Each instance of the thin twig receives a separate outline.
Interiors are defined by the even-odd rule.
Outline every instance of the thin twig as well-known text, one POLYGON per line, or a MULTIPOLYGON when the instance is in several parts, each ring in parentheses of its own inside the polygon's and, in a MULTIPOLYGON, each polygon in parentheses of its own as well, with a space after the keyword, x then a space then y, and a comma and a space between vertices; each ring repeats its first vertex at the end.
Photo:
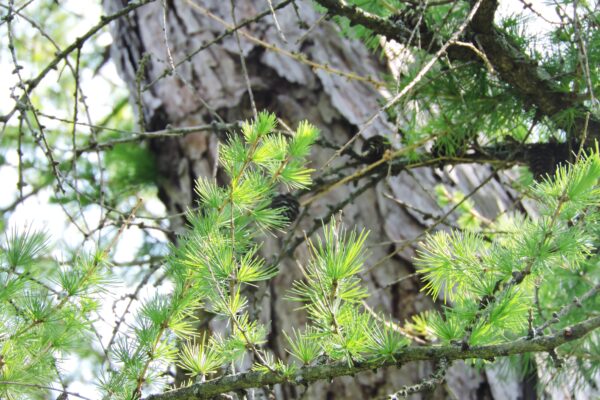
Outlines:
MULTIPOLYGON (((246 86, 254 118, 256 121, 258 118, 258 113, 248 72, 246 65, 245 57, 239 36, 239 31, 235 29, 234 35, 238 49, 242 71, 246 86)), ((235 0, 230 0, 231 10, 231 15, 234 26, 238 26, 235 10, 235 0)), ((273 14, 273 17, 278 30, 281 34, 285 42, 283 34, 280 30, 271 1, 267 0, 270 8, 273 14)))

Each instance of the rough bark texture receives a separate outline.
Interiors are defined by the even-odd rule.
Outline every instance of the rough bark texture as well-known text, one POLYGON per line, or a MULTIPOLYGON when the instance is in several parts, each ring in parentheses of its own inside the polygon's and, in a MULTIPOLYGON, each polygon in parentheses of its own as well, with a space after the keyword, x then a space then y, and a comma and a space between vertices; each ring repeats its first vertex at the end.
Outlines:
MULTIPOLYGON (((364 279, 370 290, 369 305, 400 321, 432 306, 432 302, 422 293, 417 279, 397 280, 415 271, 410 261, 414 254, 414 247, 409 247, 372 270, 368 268, 406 241, 418 236, 428 224, 420 214, 404 209, 386 197, 386 193, 436 215, 442 215, 431 189, 440 182, 467 194, 491 173, 487 168, 468 166, 445 170, 421 169, 391 177, 368 190, 345 208, 343 218, 347 225, 370 229, 369 245, 371 253, 364 279)), ((304 118, 318 126, 327 140, 340 144, 350 139, 364 121, 377 110, 381 95, 372 86, 309 67, 283 55, 265 49, 241 37, 243 50, 258 109, 268 109, 292 126, 304 118)), ((188 126, 214 121, 216 112, 224 121, 231 122, 251 117, 251 110, 235 38, 230 36, 196 55, 177 68, 177 72, 155 82, 141 95, 146 130, 150 131, 172 126, 188 126)), ((250 25, 245 31, 259 38, 284 48, 301 51, 315 61, 363 76, 382 76, 386 67, 360 43, 342 38, 333 24, 324 21, 318 24, 301 44, 294 44, 306 31, 300 23, 312 25, 319 17, 309 2, 298 2, 296 11, 292 5, 276 13, 287 40, 284 44, 270 16, 250 25)), ((193 205, 196 177, 216 174, 215 167, 217 136, 213 133, 198 133, 179 138, 155 140, 149 144, 157 159, 159 195, 171 214, 178 213, 193 205)), ((159 1, 139 9, 114 25, 113 57, 123 78, 131 90, 133 103, 137 102, 136 74, 142 56, 147 53, 151 55, 142 83, 150 83, 168 67, 168 54, 162 27, 163 10, 159 1)), ((377 398, 428 376, 433 371, 429 363, 407 365, 401 369, 389 368, 311 385, 303 399, 346 399, 377 398)), ((282 299, 293 281, 301 274, 292 259, 285 259, 280 266, 280 273, 267 288, 261 288, 256 294, 261 318, 272 321, 269 345, 277 357, 286 358, 281 331, 303 325, 305 320, 301 313, 294 311, 296 305, 282 299)), ((176 62, 223 32, 226 27, 191 7, 186 1, 167 1, 166 28, 170 51, 176 62)), ((458 398, 516 398, 522 392, 518 384, 489 386, 486 374, 474 372, 463 364, 455 364, 448 376, 448 385, 432 394, 417 395, 413 398, 445 398, 449 389, 458 398)), ((493 217, 512 202, 511 197, 494 178, 474 197, 478 210, 487 217, 493 217)), ((312 227, 313 219, 327 215, 329 206, 348 198, 356 188, 351 185, 328 194, 311 207, 310 216, 301 221, 295 233, 297 237, 312 227)), ((236 2, 236 17, 239 22, 268 8, 266 0, 236 2)), ((231 3, 227 1, 198 3, 231 24, 231 3)), ((276 398, 287 399, 299 398, 306 389, 292 386, 275 388, 276 398)), ((363 133, 366 138, 378 132, 391 133, 394 127, 378 121, 363 133)), ((314 165, 317 169, 328 160, 332 151, 318 148, 314 153, 314 165)), ((123 6, 123 0, 105 0, 105 8, 112 13, 123 6)), ((265 248, 266 253, 276 252, 281 238, 268 238, 265 248)), ((306 255, 305 246, 299 246, 293 255, 302 261, 306 255)), ((173 218, 170 223, 178 230, 183 226, 183 220, 173 218)))

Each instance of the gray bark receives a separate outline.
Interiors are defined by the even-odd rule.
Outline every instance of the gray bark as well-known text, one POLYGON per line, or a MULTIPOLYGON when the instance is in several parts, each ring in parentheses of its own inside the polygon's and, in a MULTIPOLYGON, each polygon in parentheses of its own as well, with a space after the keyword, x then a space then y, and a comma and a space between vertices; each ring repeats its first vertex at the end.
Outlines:
MULTIPOLYGON (((415 271, 410 259, 415 255, 414 246, 410 246, 374 269, 369 269, 374 263, 423 231, 429 222, 413 211, 402 208, 383 194, 388 193, 405 202, 436 215, 443 215, 432 194, 434 185, 442 183, 468 194, 491 172, 483 167, 461 166, 446 170, 421 169, 387 178, 360 196, 344 209, 343 218, 347 225, 369 229, 370 256, 363 276, 371 294, 369 305, 400 322, 434 305, 422 291, 417 278, 399 279, 415 271)), ((320 70, 315 70, 288 57, 265 49, 241 36, 242 46, 258 110, 268 109, 292 126, 305 119, 318 126, 326 139, 337 144, 344 144, 378 108, 381 94, 371 86, 320 70)), ((198 54, 177 68, 177 72, 159 80, 142 93, 141 101, 146 131, 158 130, 170 125, 176 127, 210 123, 217 113, 227 123, 251 117, 251 109, 235 37, 230 36, 198 54)), ((283 43, 270 15, 251 25, 245 31, 265 41, 290 50, 300 51, 314 61, 362 76, 382 77, 387 68, 359 42, 342 38, 332 23, 322 20, 301 44, 294 44, 306 31, 298 22, 312 26, 318 17, 310 2, 297 2, 297 14, 291 5, 276 13, 288 43, 283 43)), ((159 195, 170 214, 179 213, 194 204, 194 179, 215 174, 217 134, 201 132, 183 137, 157 140, 148 143, 157 159, 159 195)), ((162 27, 163 11, 160 2, 155 2, 118 21, 113 27, 113 58, 136 103, 136 75, 141 57, 147 53, 151 58, 145 71, 144 84, 154 81, 168 66, 168 54, 162 27)), ((417 363, 398 368, 389 368, 311 385, 303 398, 328 399, 377 398, 393 392, 402 386, 416 383, 431 374, 432 366, 427 363, 417 363)), ((301 276, 293 258, 287 258, 280 265, 280 274, 266 287, 255 293, 260 318, 271 322, 269 345, 277 357, 287 359, 281 331, 304 325, 305 318, 295 305, 283 299, 293 280, 301 276)), ((166 28, 169 48, 175 62, 223 32, 226 28, 188 5, 188 1, 167 1, 166 28)), ((433 395, 417 395, 413 398, 446 398, 450 390, 458 399, 493 398, 485 373, 475 372, 463 364, 456 364, 448 376, 448 384, 433 395)), ((496 178, 473 197, 479 211, 490 219, 511 204, 512 199, 496 178)), ((346 199, 356 188, 351 185, 333 191, 314 204, 293 234, 297 237, 312 227, 313 219, 327 215, 328 207, 346 199)), ((265 0, 235 2, 238 22, 268 8, 265 0)), ((231 24, 231 2, 198 1, 202 5, 231 24)), ((306 389, 300 387, 277 387, 275 393, 277 398, 288 399, 299 398, 306 389)), ((364 132, 363 139, 378 133, 391 134, 395 127, 379 120, 364 132)), ((314 167, 318 169, 332 154, 332 150, 317 148, 313 155, 314 167)), ((275 254, 282 244, 280 238, 266 238, 265 254, 275 254)), ((105 0, 105 8, 112 13, 123 6, 123 0, 105 0)), ((292 257, 301 261, 306 258, 306 248, 301 244, 292 257)), ((172 217, 171 224, 177 231, 183 227, 184 221, 172 217)), ((516 398, 520 391, 517 385, 510 397, 516 398)))

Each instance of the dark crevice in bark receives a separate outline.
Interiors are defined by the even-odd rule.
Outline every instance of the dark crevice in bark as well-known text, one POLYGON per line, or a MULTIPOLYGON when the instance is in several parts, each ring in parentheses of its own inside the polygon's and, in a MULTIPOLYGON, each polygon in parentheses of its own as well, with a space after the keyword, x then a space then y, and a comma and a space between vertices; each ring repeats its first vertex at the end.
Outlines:
MULTIPOLYGON (((121 56, 125 55, 128 61, 121 61, 122 65, 138 66, 138 63, 144 51, 144 49, 141 43, 141 39, 138 20, 137 13, 130 13, 122 18, 127 22, 117 21, 120 33, 126 28, 127 32, 126 36, 118 35, 116 39, 120 41, 118 43, 121 56)), ((127 1, 120 1, 122 8, 126 5, 127 1)), ((117 41, 114 41, 113 46, 117 45, 117 41)))
MULTIPOLYGON (((267 336, 267 347, 273 351, 277 358, 282 358, 278 350, 277 341, 278 333, 277 318, 272 317, 270 321, 270 327, 269 332, 267 336)), ((269 303, 270 310, 268 315, 275 316, 277 313, 275 306, 277 300, 277 293, 272 286, 274 285, 273 281, 268 281, 269 289, 269 294, 270 296, 269 303)))
POLYGON ((177 22, 176 26, 181 28, 184 34, 185 32, 186 36, 186 38, 188 33, 186 28, 186 24, 184 20, 180 15, 176 6, 174 0, 168 0, 166 1, 167 9, 167 17, 169 14, 169 12, 173 12, 172 13, 175 18, 177 22))
POLYGON ((391 299, 391 313, 393 317, 397 319, 401 318, 400 308, 401 304, 401 298, 400 283, 395 283, 390 286, 389 290, 391 299))
POLYGON ((328 390, 325 397, 326 400, 333 400, 335 399, 335 395, 334 391, 328 390))
POLYGON ((522 393, 520 397, 521 400, 536 400, 538 397, 538 387, 539 383, 537 367, 535 361, 531 359, 531 365, 530 369, 527 374, 523 379, 521 386, 522 386, 522 393))
POLYGON ((489 383, 485 377, 485 374, 483 374, 484 379, 482 381, 477 389, 475 393, 475 398, 478 400, 494 400, 494 396, 493 396, 489 383))
POLYGON ((157 131, 162 130, 167 128, 169 124, 169 117, 164 107, 160 107, 155 109, 152 115, 149 120, 145 121, 145 125, 148 131, 157 131))

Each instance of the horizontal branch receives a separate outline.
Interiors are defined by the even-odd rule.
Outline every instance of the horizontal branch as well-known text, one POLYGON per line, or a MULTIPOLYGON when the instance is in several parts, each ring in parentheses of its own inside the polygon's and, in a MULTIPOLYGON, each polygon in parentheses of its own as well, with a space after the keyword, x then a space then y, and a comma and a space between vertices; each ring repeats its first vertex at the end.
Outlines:
POLYGON ((213 131, 223 138, 227 137, 223 132, 232 132, 240 127, 240 122, 226 123, 222 123, 212 122, 214 123, 193 126, 172 128, 170 127, 162 130, 146 132, 138 132, 131 135, 96 143, 91 143, 85 147, 78 148, 76 152, 78 156, 82 153, 100 150, 110 149, 117 145, 135 142, 140 142, 144 140, 172 137, 182 137, 187 135, 204 131, 213 131))
POLYGON ((508 141, 494 145, 472 149, 465 153, 452 156, 429 154, 423 154, 421 158, 416 161, 406 156, 406 147, 402 148, 391 153, 388 158, 383 158, 365 166, 350 175, 331 181, 326 182, 315 180, 316 185, 312 189, 312 196, 302 201, 300 205, 304 207, 321 197, 326 193, 344 184, 355 182, 368 177, 377 175, 382 179, 390 175, 398 175, 406 170, 427 167, 436 167, 440 168, 445 166, 467 164, 488 164, 500 169, 510 168, 516 164, 521 165, 527 165, 536 177, 554 173, 556 166, 568 160, 570 152, 568 144, 564 143, 542 143, 524 144, 514 141, 508 141))
POLYGON ((425 166, 439 166, 476 163, 477 164, 486 164, 508 168, 516 164, 521 165, 527 165, 536 176, 554 173, 556 166, 569 160, 571 149, 568 143, 529 143, 525 144, 512 140, 508 140, 493 145, 468 149, 465 153, 452 156, 448 156, 441 154, 431 154, 416 162, 403 159, 393 160, 392 165, 392 173, 397 174, 404 169, 425 166))
POLYGON ((209 398, 224 393, 232 391, 266 386, 283 383, 306 384, 321 380, 344 376, 351 376, 359 372, 397 365, 402 365, 410 362, 430 360, 490 359, 498 357, 534 352, 548 352, 565 343, 580 339, 592 331, 600 327, 600 317, 596 317, 560 330, 554 334, 530 339, 526 338, 500 344, 483 346, 475 346, 463 351, 460 346, 438 346, 408 347, 401 350, 394 355, 395 360, 385 361, 372 357, 360 362, 356 362, 351 365, 342 361, 329 364, 303 367, 291 379, 274 372, 247 372, 229 376, 202 383, 197 383, 185 388, 178 389, 161 394, 148 396, 145 400, 188 400, 209 398))
POLYGON ((328 9, 330 14, 346 17, 350 20, 351 25, 358 24, 362 25, 387 38, 395 40, 400 43, 405 43, 411 35, 411 30, 407 28, 403 21, 399 20, 393 20, 376 15, 365 11, 353 4, 348 4, 343 0, 316 0, 320 5, 328 9))

